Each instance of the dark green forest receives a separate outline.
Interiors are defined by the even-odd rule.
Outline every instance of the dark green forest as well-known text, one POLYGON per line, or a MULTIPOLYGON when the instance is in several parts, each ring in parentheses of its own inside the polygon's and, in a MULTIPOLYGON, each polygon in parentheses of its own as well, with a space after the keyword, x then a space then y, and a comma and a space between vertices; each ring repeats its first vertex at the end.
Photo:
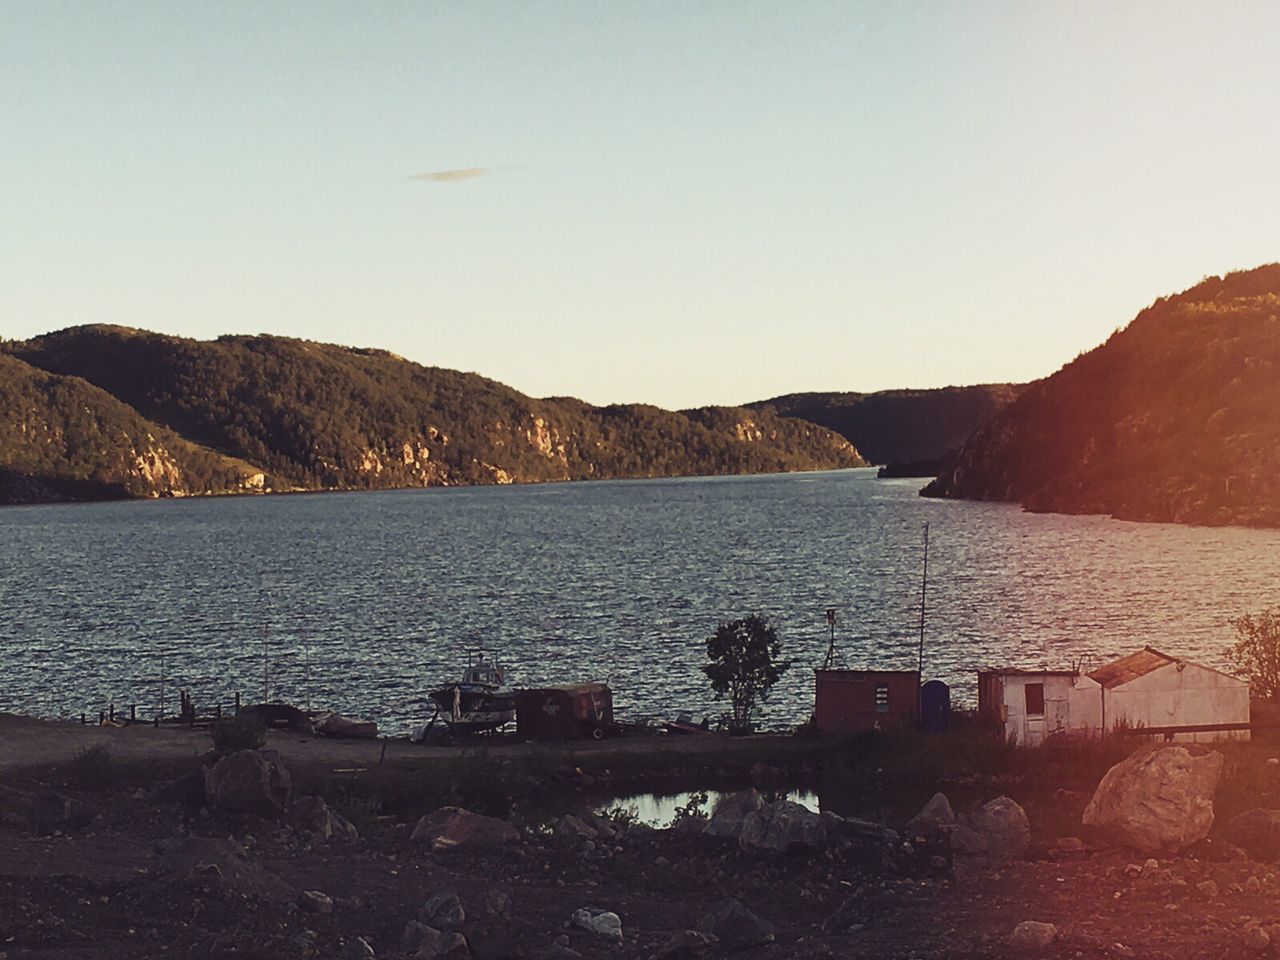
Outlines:
POLYGON ((1026 387, 1015 401, 969 439, 951 466, 923 491, 930 496, 1016 501, 1033 511, 1109 514, 1124 519, 1280 527, 1280 263, 1210 278, 1182 293, 1159 299, 1101 345, 1077 358, 1053 375, 1026 387))
POLYGON ((859 466, 865 462, 846 439, 820 426, 763 410, 710 408, 673 412, 642 405, 595 407, 571 398, 535 399, 478 375, 419 365, 380 350, 358 349, 271 336, 229 336, 202 342, 114 326, 82 326, 0 346, 6 376, 3 390, 5 433, 0 435, 0 467, 7 477, 0 495, 9 502, 48 499, 224 493, 248 489, 283 490, 361 489, 608 478, 761 473, 859 466))

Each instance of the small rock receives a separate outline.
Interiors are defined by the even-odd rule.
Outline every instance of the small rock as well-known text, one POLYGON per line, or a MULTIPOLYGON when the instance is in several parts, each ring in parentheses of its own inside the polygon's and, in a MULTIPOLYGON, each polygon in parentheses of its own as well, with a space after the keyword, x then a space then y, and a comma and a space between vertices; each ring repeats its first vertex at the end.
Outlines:
POLYGON ((1144 875, 1148 875, 1153 874, 1159 870, 1160 866, 1159 861, 1153 858, 1148 858, 1143 864, 1141 868, 1141 873, 1144 875))
POLYGON ((298 903, 300 908, 309 912, 320 914, 328 914, 333 912, 333 899, 320 891, 304 891, 299 898, 298 903))
POLYGON ((1057 937, 1057 930, 1054 924, 1034 921, 1022 921, 1015 927, 1009 938, 1010 945, 1022 948, 1041 949, 1052 943, 1057 937))
POLYGON ((1262 884, 1258 877, 1250 875, 1244 883, 1243 888, 1246 893, 1255 894, 1260 893, 1262 889, 1262 884))
POLYGON ((715 936, 694 930, 686 930, 675 933, 656 953, 658 960, 694 960, 709 955, 718 942, 715 936))
POLYGON ((1132 958, 1136 956, 1136 951, 1132 948, 1120 942, 1117 942, 1110 945, 1107 952, 1112 955, 1123 958, 1132 958))
POLYGON ((947 797, 940 792, 935 794, 916 815, 906 825, 904 833, 910 836, 926 835, 954 825, 958 820, 947 797))
POLYGON ((592 933, 620 942, 623 938, 621 921, 617 914, 609 911, 601 911, 594 908, 580 908, 573 913, 571 920, 574 926, 592 933))
POLYGON ((347 943, 343 955, 343 960, 376 960, 376 954, 372 946, 366 938, 356 937, 347 943))
POLYGON ((724 949, 732 950, 769 942, 775 940, 775 928, 772 924, 756 915, 735 899, 727 898, 718 903, 699 921, 698 931, 717 937, 724 949))
POLYGON ((441 891, 430 897, 419 911, 416 919, 422 924, 442 931, 459 929, 465 921, 466 915, 458 895, 450 891, 441 891))
POLYGON ((1217 883, 1211 879, 1207 879, 1195 884, 1195 890, 1197 895, 1206 900, 1216 900, 1219 896, 1219 889, 1217 883))
POLYGON ((481 909, 482 916, 500 918, 509 916, 511 904, 511 897, 502 890, 493 889, 486 892, 482 900, 481 909))
POLYGON ((1271 937, 1261 925, 1254 923, 1246 927, 1242 940, 1245 948, 1252 952, 1261 952, 1267 949, 1271 943, 1271 937))

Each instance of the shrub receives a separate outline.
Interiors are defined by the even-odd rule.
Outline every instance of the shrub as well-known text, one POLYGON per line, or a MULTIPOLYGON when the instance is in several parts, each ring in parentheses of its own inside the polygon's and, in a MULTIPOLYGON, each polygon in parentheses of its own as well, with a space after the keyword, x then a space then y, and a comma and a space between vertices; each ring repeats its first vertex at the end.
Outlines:
POLYGON ((245 749, 259 750, 266 745, 267 728, 258 718, 247 716, 236 716, 218 720, 213 726, 211 731, 215 753, 222 755, 245 749))
POLYGON ((112 753, 105 745, 94 745, 80 750, 70 762, 67 771, 68 777, 72 782, 87 786, 110 784, 115 772, 112 753))

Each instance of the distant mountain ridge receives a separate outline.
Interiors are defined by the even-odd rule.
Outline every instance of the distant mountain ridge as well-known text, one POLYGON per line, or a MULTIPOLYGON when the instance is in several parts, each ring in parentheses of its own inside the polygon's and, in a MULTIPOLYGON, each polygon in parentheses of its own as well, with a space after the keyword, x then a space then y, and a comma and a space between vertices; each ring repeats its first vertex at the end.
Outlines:
POLYGON ((740 474, 862 466, 865 462, 850 442, 823 427, 763 410, 717 407, 671 412, 640 404, 596 407, 571 398, 535 399, 479 375, 422 366, 381 350, 351 348, 272 336, 228 336, 205 342, 114 326, 90 325, 0 345, 0 405, 6 424, 0 435, 0 502, 289 490, 360 489, 708 474, 740 474))
POLYGON ((1013 402, 966 442, 953 464, 922 492, 929 496, 1014 501, 1033 511, 1105 514, 1132 520, 1280 527, 1280 263, 1209 278, 1181 293, 1159 299, 1098 347, 1082 355, 1051 376, 1027 386, 1013 402))
POLYGON ((795 393, 747 405, 753 409, 769 409, 784 417, 798 417, 831 429, 845 437, 873 464, 904 464, 940 460, 957 451, 966 438, 1012 401, 1023 387, 1017 384, 985 384, 931 389, 901 389, 869 393, 835 392, 795 393))

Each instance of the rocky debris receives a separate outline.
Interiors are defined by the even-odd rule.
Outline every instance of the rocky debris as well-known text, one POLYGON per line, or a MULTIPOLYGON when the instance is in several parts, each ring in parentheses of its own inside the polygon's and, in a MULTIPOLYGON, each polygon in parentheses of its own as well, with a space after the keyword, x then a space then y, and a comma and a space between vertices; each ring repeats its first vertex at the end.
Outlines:
POLYGON ((764 805, 763 798, 758 790, 753 788, 730 795, 721 796, 714 808, 710 818, 702 830, 703 836, 737 839, 741 832, 744 820, 747 816, 760 810, 764 805))
POLYGON ((458 849, 492 848, 520 841, 520 832, 505 820, 477 814, 460 807, 442 807, 420 819, 411 836, 411 841, 428 845, 436 852, 458 849))
POLYGON ((53 791, 46 791, 37 795, 32 802, 31 813, 32 828, 37 835, 49 835, 59 831, 65 833, 81 829, 89 825, 97 814, 96 807, 71 799, 53 791))
POLYGON ((1271 861, 1280 859, 1280 810, 1273 810, 1256 808, 1240 814, 1230 820, 1222 833, 1227 840, 1243 849, 1251 859, 1262 861, 1271 861))
POLYGON ((416 919, 421 923, 442 930, 456 930, 461 928, 466 919, 466 914, 458 895, 451 891, 441 891, 430 897, 419 911, 416 919))
POLYGON ((749 852, 774 854, 822 851, 826 845, 826 826, 820 815, 795 802, 782 800, 766 805, 744 816, 738 835, 740 848, 749 852))
POLYGON ((1055 941, 1058 932, 1054 924, 1035 921, 1022 921, 1016 925, 1009 937, 1009 944, 1014 947, 1026 949, 1043 949, 1055 941))
POLYGON ((330 808, 321 797, 308 796, 295 799, 290 811, 292 818, 302 828, 321 840, 351 842, 359 839, 359 833, 353 824, 340 814, 330 808))
POLYGON ((177 805, 195 810, 206 805, 206 770, 202 767, 195 769, 180 777, 161 786, 152 792, 149 798, 152 803, 166 805, 177 805))
POLYGON ((205 771, 205 793, 210 805, 222 809, 268 817, 275 817, 287 811, 291 794, 291 780, 287 770, 257 750, 240 750, 226 756, 205 771))
POLYGON ((332 913, 334 905, 332 898, 320 891, 310 890, 302 893, 298 900, 298 904, 301 909, 311 913, 322 914, 332 913))
POLYGON ((700 921, 698 927, 699 932, 716 937, 722 947, 729 950, 739 949, 773 941, 777 933, 773 925, 755 914, 735 899, 727 898, 717 903, 700 921))
POLYGON ((1223 765, 1223 754, 1198 744, 1168 744, 1137 753, 1111 768, 1099 784, 1084 813, 1083 824, 1097 829, 1113 840, 1143 852, 1182 849, 1206 837, 1213 822, 1213 798, 1223 765))
POLYGON ((957 823, 957 818, 947 797, 941 792, 935 794, 925 805, 905 826, 904 833, 909 836, 927 836, 949 828, 957 823))
POLYGON ((167 884, 173 881, 188 881, 203 885, 212 884, 241 896, 287 899, 290 893, 283 882, 265 870, 251 858, 244 846, 231 839, 185 837, 162 841, 156 845, 159 869, 167 884))
POLYGON ((711 956, 719 941, 715 936, 695 930, 685 930, 674 933, 656 952, 657 960, 696 960, 711 956))
POLYGON ((366 937, 355 937, 347 943, 342 956, 342 960, 376 960, 376 952, 366 937))
POLYGON ((572 925, 578 928, 615 941, 621 942, 623 938, 622 926, 619 916, 615 913, 598 909, 594 907, 586 907, 574 911, 570 921, 572 925))
POLYGON ((481 915, 487 918, 506 918, 510 916, 511 897, 503 891, 495 889, 490 889, 484 895, 481 902, 481 915))

